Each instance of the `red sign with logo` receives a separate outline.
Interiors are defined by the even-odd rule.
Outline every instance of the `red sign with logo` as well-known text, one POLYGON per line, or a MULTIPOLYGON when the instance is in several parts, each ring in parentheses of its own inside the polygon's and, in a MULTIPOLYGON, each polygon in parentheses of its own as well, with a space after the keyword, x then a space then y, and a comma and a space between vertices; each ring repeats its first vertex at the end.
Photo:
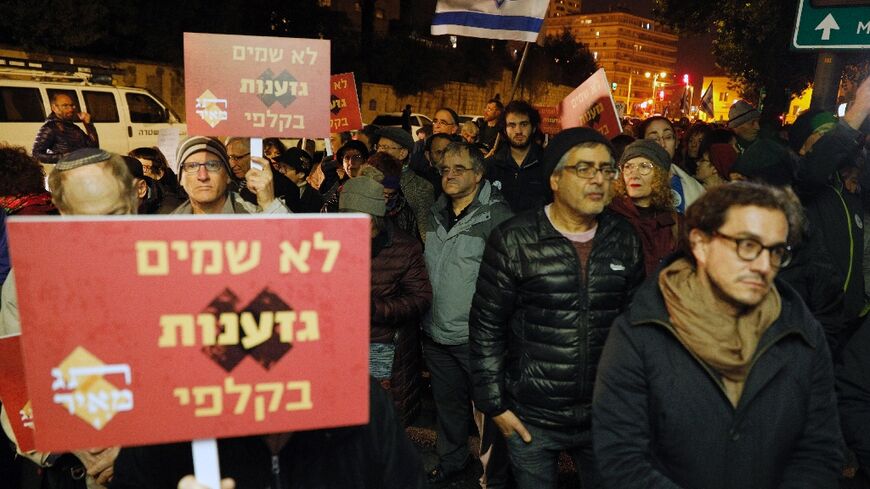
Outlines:
POLYGON ((35 449, 33 416, 25 382, 24 365, 21 352, 20 335, 14 335, 0 338, 0 399, 4 407, 17 442, 18 447, 23 453, 35 449))
POLYGON ((331 76, 331 85, 330 128, 333 133, 338 133, 348 131, 359 130, 363 127, 360 107, 355 84, 354 73, 345 73, 331 76))
POLYGON ((188 133, 192 135, 260 137, 298 137, 323 138, 329 136, 329 106, 330 42, 326 40, 188 33, 184 33, 185 94, 188 133))
POLYGON ((561 124, 558 107, 546 106, 535 106, 535 108, 539 113, 541 118, 540 129, 543 134, 554 135, 561 131, 561 124))
POLYGON ((367 216, 324 217, 297 216, 191 217, 12 218, 7 225, 16 275, 27 383, 36 421, 35 444, 40 450, 56 451, 103 446, 149 444, 364 424, 368 419, 368 382, 370 227, 367 216))
POLYGON ((578 127, 588 127, 598 131, 609 139, 621 134, 622 130, 612 96, 611 87, 607 80, 605 72, 603 68, 597 71, 567 96, 560 104, 561 124, 563 129, 578 127))

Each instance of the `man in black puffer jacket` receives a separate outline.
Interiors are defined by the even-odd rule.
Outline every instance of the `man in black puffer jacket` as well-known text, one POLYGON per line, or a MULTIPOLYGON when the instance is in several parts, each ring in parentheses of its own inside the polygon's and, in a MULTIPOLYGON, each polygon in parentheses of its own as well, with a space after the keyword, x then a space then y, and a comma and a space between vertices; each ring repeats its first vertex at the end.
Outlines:
POLYGON ((525 213, 503 223, 491 235, 485 248, 470 316, 470 359, 475 406, 493 419, 507 439, 513 473, 520 489, 556 488, 556 463, 560 451, 568 450, 578 466, 584 489, 599 487, 599 479, 592 452, 590 407, 597 364, 612 321, 629 302, 630 294, 643 278, 643 259, 639 240, 628 222, 604 209, 612 195, 611 182, 619 176, 611 144, 600 134, 586 127, 565 130, 555 137, 543 155, 544 175, 552 194, 552 204, 525 213))

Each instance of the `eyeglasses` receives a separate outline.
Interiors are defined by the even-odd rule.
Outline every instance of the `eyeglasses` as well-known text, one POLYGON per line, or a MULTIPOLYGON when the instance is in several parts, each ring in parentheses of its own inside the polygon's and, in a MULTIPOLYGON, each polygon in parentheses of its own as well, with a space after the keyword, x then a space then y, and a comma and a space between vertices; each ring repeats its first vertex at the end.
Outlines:
POLYGON ((456 123, 449 122, 445 120, 440 119, 436 119, 433 121, 433 125, 453 126, 456 123))
POLYGON ((607 164, 600 167, 583 163, 572 166, 565 166, 564 169, 573 171, 579 178, 590 179, 595 178, 598 172, 601 172, 605 180, 615 180, 619 174, 619 169, 615 166, 607 164))
POLYGON ((223 167, 223 162, 216 160, 211 160, 201 163, 189 162, 185 162, 182 166, 184 172, 189 173, 194 173, 198 172, 200 167, 205 167, 208 172, 213 173, 219 172, 223 167))
POLYGON ((228 155, 229 160, 234 161, 238 161, 250 155, 250 153, 244 153, 246 154, 238 155, 228 155))
POLYGON ((765 246, 757 240, 750 238, 738 238, 727 235, 717 231, 713 231, 712 236, 719 237, 734 242, 736 246, 736 252, 739 258, 746 261, 752 261, 758 258, 764 250, 769 250, 770 263, 772 267, 779 268, 786 266, 790 263, 792 256, 791 252, 792 248, 785 244, 779 244, 771 246, 765 246))
POLYGON ((344 161, 352 161, 350 162, 362 161, 364 160, 363 156, 359 155, 345 155, 343 158, 344 161))
POLYGON ((654 141, 658 143, 665 141, 674 141, 675 137, 673 133, 665 133, 664 135, 660 135, 654 134, 647 136, 645 139, 654 141))
POLYGON ((466 168, 461 166, 459 167, 450 168, 448 167, 441 167, 437 170, 441 176, 447 176, 451 174, 451 173, 455 175, 460 177, 469 171, 473 171, 473 168, 466 168))
POLYGON ((651 173, 653 169, 654 165, 650 162, 646 161, 635 163, 627 162, 621 165, 621 170, 623 173, 634 172, 641 175, 647 175, 651 173))
POLYGON ((379 144, 376 144, 372 146, 375 151, 385 151, 400 150, 404 148, 400 146, 391 146, 379 144))

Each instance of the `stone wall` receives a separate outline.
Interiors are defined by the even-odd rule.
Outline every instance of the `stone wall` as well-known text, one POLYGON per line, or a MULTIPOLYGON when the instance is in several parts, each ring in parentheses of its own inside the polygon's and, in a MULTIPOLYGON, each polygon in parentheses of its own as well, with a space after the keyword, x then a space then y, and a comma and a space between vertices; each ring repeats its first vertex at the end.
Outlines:
MULTIPOLYGON (((401 111, 406 104, 411 104, 413 112, 426 115, 431 118, 438 107, 447 106, 452 108, 459 114, 481 115, 488 100, 497 94, 501 95, 501 100, 505 102, 509 99, 512 83, 512 73, 504 70, 500 80, 490 82, 483 86, 458 82, 450 82, 437 89, 408 96, 398 96, 390 85, 363 83, 360 101, 363 122, 369 123, 379 113, 401 111)), ((536 87, 531 92, 518 90, 515 98, 524 98, 539 106, 555 106, 575 88, 561 85, 547 84, 546 86, 536 87)))

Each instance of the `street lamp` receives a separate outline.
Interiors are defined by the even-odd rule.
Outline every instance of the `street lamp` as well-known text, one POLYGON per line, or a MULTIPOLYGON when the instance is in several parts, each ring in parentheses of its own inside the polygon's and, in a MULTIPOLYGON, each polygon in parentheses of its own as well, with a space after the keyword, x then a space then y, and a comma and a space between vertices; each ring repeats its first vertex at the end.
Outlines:
MULTIPOLYGON (((644 77, 648 78, 652 77, 652 93, 653 97, 655 97, 657 82, 658 78, 663 78, 663 79, 667 77, 667 73, 663 71, 659 73, 653 73, 646 71, 644 77)), ((654 109, 654 104, 653 107, 654 109)))

